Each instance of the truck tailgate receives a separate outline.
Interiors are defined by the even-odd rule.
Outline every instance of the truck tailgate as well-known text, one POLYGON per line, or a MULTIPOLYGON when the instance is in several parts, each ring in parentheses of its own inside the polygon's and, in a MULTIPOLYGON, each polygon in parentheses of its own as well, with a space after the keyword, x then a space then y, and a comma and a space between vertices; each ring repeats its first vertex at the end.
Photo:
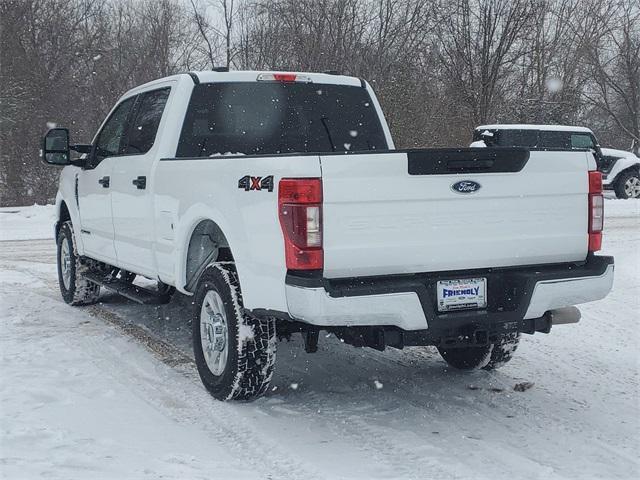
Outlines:
POLYGON ((324 274, 327 278, 440 271, 581 261, 586 258, 588 246, 588 152, 552 152, 532 151, 518 172, 500 162, 482 171, 465 169, 468 173, 451 173, 442 165, 452 158, 463 167, 479 155, 470 150, 452 151, 450 156, 441 150, 322 156, 324 247, 324 274), (475 193, 459 193, 452 186, 461 181, 470 181, 481 185, 475 193))

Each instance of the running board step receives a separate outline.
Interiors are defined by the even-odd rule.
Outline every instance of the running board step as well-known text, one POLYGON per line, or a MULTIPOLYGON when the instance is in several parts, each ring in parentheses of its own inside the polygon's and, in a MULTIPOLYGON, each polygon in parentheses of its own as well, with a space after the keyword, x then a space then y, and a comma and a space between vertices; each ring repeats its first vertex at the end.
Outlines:
POLYGON ((129 283, 119 279, 116 279, 97 273, 90 272, 82 275, 88 280, 116 293, 128 299, 141 304, 150 305, 156 305, 169 303, 172 295, 163 294, 129 283))

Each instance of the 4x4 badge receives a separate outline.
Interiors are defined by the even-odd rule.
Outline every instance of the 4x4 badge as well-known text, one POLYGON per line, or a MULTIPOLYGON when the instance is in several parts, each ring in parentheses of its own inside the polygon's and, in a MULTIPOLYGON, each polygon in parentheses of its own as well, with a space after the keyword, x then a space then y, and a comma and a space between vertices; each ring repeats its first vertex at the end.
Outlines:
POLYGON ((255 190, 259 191, 262 190, 267 190, 268 192, 272 192, 274 187, 273 174, 265 177, 255 177, 247 175, 238 180, 238 188, 243 189, 246 191, 255 190))

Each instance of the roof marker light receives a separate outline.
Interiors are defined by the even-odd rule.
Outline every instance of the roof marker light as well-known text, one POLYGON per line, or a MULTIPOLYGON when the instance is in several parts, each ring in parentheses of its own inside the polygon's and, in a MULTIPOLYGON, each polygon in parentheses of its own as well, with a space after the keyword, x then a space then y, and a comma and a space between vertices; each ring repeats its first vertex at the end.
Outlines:
POLYGON ((257 81, 274 81, 286 83, 313 83, 310 77, 306 75, 300 75, 293 73, 262 73, 257 76, 257 81))

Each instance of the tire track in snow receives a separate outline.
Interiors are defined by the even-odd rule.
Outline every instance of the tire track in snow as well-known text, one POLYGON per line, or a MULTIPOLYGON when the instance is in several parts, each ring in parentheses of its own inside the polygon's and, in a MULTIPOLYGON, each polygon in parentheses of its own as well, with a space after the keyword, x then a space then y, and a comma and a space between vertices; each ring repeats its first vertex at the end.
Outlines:
POLYGON ((181 352, 138 327, 127 322, 116 314, 99 306, 93 306, 92 310, 95 317, 109 324, 117 326, 120 331, 129 334, 130 338, 143 345, 169 368, 180 373, 202 397, 202 410, 193 405, 193 398, 160 387, 156 379, 141 374, 135 367, 128 362, 126 356, 111 357, 104 352, 104 343, 94 338, 89 339, 94 345, 94 351, 99 353, 101 359, 100 366, 108 363, 110 370, 121 371, 125 366, 129 371, 129 376, 139 381, 132 383, 130 390, 143 400, 180 423, 189 423, 198 427, 216 439, 225 439, 221 444, 223 448, 233 447, 234 452, 247 463, 255 467, 257 472, 264 471, 268 474, 267 478, 287 480, 303 478, 312 480, 325 478, 309 470, 291 458, 289 453, 281 451, 260 434, 235 410, 246 408, 243 404, 230 404, 220 403, 199 387, 201 382, 195 370, 195 363, 181 352))
POLYGON ((451 471, 442 467, 438 462, 417 453, 398 442, 392 440, 395 435, 381 435, 382 426, 375 428, 361 418, 345 412, 342 407, 332 408, 325 397, 313 391, 306 391, 302 400, 294 406, 287 407, 308 418, 312 418, 318 414, 316 406, 321 405, 322 412, 328 415, 332 420, 323 424, 338 438, 347 439, 350 445, 354 448, 364 453, 370 462, 379 463, 381 467, 387 470, 393 479, 451 478, 451 471), (421 473, 416 475, 416 471, 421 473))

